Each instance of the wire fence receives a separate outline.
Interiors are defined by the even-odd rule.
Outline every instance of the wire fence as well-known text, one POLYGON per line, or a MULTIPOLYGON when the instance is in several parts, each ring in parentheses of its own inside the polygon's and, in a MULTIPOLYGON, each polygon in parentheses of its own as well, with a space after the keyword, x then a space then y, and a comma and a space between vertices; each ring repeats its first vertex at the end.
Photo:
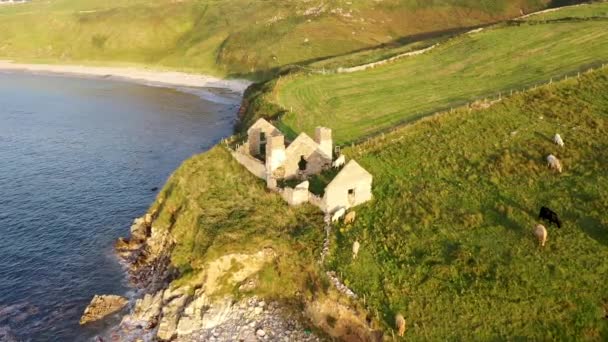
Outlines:
POLYGON ((542 81, 531 81, 519 87, 515 87, 507 88, 489 93, 485 95, 478 96, 465 100, 460 100, 430 111, 417 113, 412 117, 398 121, 386 129, 382 129, 370 134, 354 140, 345 143, 343 144, 352 146, 364 143, 383 135, 392 132, 417 121, 421 119, 452 112, 456 110, 465 109, 479 109, 486 108, 504 99, 520 93, 533 90, 559 82, 571 79, 579 79, 584 75, 600 70, 606 70, 608 66, 608 60, 593 62, 571 71, 552 76, 542 81))

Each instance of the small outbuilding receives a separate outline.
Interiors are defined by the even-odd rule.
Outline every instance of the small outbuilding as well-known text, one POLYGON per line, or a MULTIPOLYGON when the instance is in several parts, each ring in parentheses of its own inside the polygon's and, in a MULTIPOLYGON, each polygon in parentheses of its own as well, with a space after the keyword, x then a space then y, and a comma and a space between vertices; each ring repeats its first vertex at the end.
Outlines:
POLYGON ((325 211, 330 213, 342 208, 348 208, 356 206, 372 199, 372 186, 373 176, 354 160, 350 160, 327 186, 323 196, 323 201, 325 205, 325 211))

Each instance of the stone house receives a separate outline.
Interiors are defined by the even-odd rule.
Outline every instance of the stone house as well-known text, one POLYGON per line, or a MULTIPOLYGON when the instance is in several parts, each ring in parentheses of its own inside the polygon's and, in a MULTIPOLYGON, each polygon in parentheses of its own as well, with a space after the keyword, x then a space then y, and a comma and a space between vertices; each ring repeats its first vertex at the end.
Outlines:
POLYGON ((372 192, 371 192, 373 177, 369 172, 362 167, 354 160, 350 160, 340 171, 330 183, 326 186, 323 198, 323 202, 326 207, 324 211, 330 213, 342 208, 348 209, 368 201, 372 199, 372 192))
POLYGON ((247 142, 232 153, 235 159, 255 175, 266 180, 267 187, 280 193, 287 202, 293 205, 309 202, 315 205, 325 212, 331 213, 341 208, 349 208, 365 202, 372 198, 371 188, 373 177, 354 160, 349 161, 328 184, 325 189, 323 197, 317 196, 309 192, 309 183, 307 179, 332 167, 333 155, 333 145, 331 129, 323 127, 316 127, 314 139, 302 132, 293 142, 286 142, 284 135, 274 126, 264 119, 260 119, 247 130, 247 142), (302 179, 301 183, 294 188, 286 187, 281 188, 277 186, 279 180, 302 179))

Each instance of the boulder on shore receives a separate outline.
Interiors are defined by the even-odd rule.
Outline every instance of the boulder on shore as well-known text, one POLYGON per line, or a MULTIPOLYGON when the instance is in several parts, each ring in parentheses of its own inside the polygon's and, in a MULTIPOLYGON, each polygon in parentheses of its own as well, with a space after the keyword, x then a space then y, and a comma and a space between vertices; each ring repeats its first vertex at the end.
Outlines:
POLYGON ((125 298, 120 296, 114 295, 95 295, 85 310, 80 320, 80 326, 94 321, 99 320, 109 315, 122 309, 129 301, 125 298))

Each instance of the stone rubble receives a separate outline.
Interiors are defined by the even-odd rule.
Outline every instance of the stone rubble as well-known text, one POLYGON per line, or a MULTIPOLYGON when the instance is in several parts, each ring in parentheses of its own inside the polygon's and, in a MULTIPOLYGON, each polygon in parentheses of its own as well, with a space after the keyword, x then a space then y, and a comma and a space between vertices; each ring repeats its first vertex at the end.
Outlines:
POLYGON ((329 247, 331 231, 331 216, 327 213, 324 218, 325 226, 324 225, 325 235, 326 235, 324 240, 323 247, 320 260, 320 264, 323 264, 324 261, 329 252, 329 247))
MULTIPOLYGON (((300 341, 322 341, 302 323, 307 321, 301 313, 295 314, 275 302, 268 303, 255 297, 244 298, 238 301, 228 296, 218 298, 214 296, 214 279, 222 276, 224 269, 220 259, 216 260, 219 265, 209 264, 205 282, 198 287, 184 286, 176 288, 168 287, 172 274, 169 266, 169 255, 173 243, 170 236, 154 229, 151 215, 134 221, 129 239, 120 239, 116 244, 117 251, 128 267, 131 283, 146 293, 144 297, 137 300, 130 309, 130 313, 124 316, 120 324, 104 333, 103 340, 118 341, 300 341)), ((233 281, 245 291, 257 287, 257 279, 246 272, 250 267, 246 267, 232 275, 233 281)), ((245 258, 241 262, 246 265, 261 264, 274 257, 274 252, 266 249, 253 255, 232 255, 229 259, 245 258)))
POLYGON ((351 298, 357 299, 357 295, 349 288, 346 285, 342 284, 338 277, 334 271, 330 271, 326 272, 326 274, 329 278, 332 283, 336 288, 338 291, 351 298))
MULTIPOLYGON (((352 290, 342 283, 334 271, 327 271, 326 274, 330 280, 337 290, 350 298, 354 299, 358 298, 356 294, 352 290)), ((321 256, 319 263, 323 265, 325 258, 329 253, 329 247, 331 231, 331 216, 326 215, 324 219, 325 223, 325 227, 324 227, 326 235, 323 245, 321 256)))
MULTIPOLYGON (((301 318, 285 312, 277 302, 267 303, 255 297, 251 297, 225 307, 222 312, 222 319, 212 319, 214 324, 206 323, 203 327, 184 335, 179 334, 175 341, 181 342, 200 341, 242 341, 246 342, 261 341, 323 341, 300 323, 301 318)), ((202 316, 204 321, 209 312, 202 316)))

